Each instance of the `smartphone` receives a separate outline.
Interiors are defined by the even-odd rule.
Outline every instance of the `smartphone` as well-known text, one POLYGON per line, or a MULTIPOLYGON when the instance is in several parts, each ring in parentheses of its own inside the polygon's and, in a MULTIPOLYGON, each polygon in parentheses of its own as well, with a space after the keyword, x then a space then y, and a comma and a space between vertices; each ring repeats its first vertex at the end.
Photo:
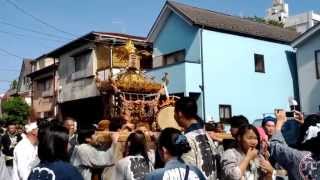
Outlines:
POLYGON ((292 111, 288 111, 290 112, 286 112, 286 117, 294 117, 294 112, 292 111))

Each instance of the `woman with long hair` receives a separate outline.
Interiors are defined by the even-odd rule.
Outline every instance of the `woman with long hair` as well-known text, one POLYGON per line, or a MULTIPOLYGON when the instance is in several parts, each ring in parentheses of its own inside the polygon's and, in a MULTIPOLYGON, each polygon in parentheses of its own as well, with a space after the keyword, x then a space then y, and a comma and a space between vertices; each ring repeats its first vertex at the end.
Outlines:
POLYGON ((161 133, 158 140, 158 151, 162 160, 165 162, 164 168, 160 168, 149 174, 146 177, 147 180, 168 179, 184 180, 191 179, 196 179, 205 180, 205 178, 201 171, 197 167, 190 165, 185 164, 181 157, 185 153, 189 152, 191 149, 186 137, 178 130, 173 128, 165 128, 161 133))
POLYGON ((130 134, 127 139, 125 147, 124 158, 120 159, 116 164, 113 172, 111 180, 140 180, 144 179, 145 175, 153 170, 153 164, 150 159, 147 146, 146 139, 146 138, 143 132, 138 130, 130 134))
POLYGON ((249 125, 243 125, 239 130, 236 136, 237 146, 238 147, 229 149, 223 153, 221 160, 222 174, 222 178, 228 180, 241 180, 239 179, 254 180, 261 179, 263 176, 262 172, 265 172, 264 177, 268 179, 272 179, 273 169, 271 165, 267 160, 263 159, 258 160, 258 155, 260 147, 260 137, 257 129, 253 125, 247 124, 249 125))

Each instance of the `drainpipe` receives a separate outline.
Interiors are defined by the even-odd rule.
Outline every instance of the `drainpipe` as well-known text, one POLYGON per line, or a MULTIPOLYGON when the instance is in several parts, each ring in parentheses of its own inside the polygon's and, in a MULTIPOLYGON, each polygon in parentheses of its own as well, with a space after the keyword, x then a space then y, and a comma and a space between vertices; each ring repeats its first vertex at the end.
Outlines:
POLYGON ((200 30, 200 57, 201 71, 201 75, 202 83, 201 87, 202 95, 202 103, 203 109, 202 107, 203 113, 203 120, 206 121, 206 108, 205 104, 206 106, 205 99, 205 90, 204 75, 204 71, 203 54, 203 32, 204 26, 202 26, 200 30))
POLYGON ((56 110, 57 112, 56 105, 57 105, 56 100, 56 95, 57 95, 55 90, 56 88, 56 71, 55 67, 56 63, 56 58, 53 58, 54 61, 53 66, 53 115, 55 118, 57 114, 56 110))

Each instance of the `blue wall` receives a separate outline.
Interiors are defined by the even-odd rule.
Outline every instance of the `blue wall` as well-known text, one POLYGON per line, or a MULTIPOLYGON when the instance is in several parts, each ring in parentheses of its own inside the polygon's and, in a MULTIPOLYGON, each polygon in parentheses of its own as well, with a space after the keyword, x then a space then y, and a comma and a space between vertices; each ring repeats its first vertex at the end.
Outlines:
POLYGON ((167 87, 170 94, 175 93, 185 93, 186 91, 186 84, 185 67, 185 63, 181 63, 179 64, 173 65, 165 67, 155 69, 147 71, 148 75, 149 75, 153 76, 157 82, 161 82, 162 77, 163 77, 165 72, 167 72, 169 77, 169 83, 168 87, 167 87))
POLYGON ((250 121, 258 118, 262 118, 262 113, 272 113, 275 108, 284 108, 288 109, 288 98, 294 95, 293 81, 288 63, 296 63, 288 58, 286 52, 294 50, 289 46, 260 40, 222 33, 205 30, 203 32, 203 49, 206 103, 206 111, 207 116, 213 116, 215 120, 219 118, 219 104, 225 104, 232 105, 232 115, 243 114, 248 117, 250 121), (265 69, 266 73, 255 73, 254 56, 255 53, 264 55, 265 69))
MULTIPOLYGON (((263 113, 272 113, 274 108, 288 108, 288 97, 294 96, 294 91, 292 75, 291 64, 296 62, 286 55, 293 50, 290 46, 228 34, 204 30, 203 33, 203 49, 206 102, 206 114, 208 119, 212 116, 217 121, 219 117, 219 104, 228 104, 232 105, 232 115, 243 114, 253 121, 254 119, 261 118, 263 113), (265 59, 265 74, 255 72, 254 59, 254 53, 263 54, 265 59)), ((200 47, 200 30, 192 26, 175 14, 171 13, 155 41, 153 42, 154 50, 154 57, 186 48, 186 61, 198 62, 192 63, 187 62, 160 68, 149 71, 150 74, 156 77, 159 81, 165 72, 169 72, 170 83, 168 88, 170 93, 183 93, 187 95, 190 93, 201 93, 199 86, 201 82, 200 47)), ((198 102, 200 114, 202 111, 201 107, 202 103, 200 95, 198 102)))
POLYGON ((186 56, 185 60, 190 61, 199 61, 200 57, 200 32, 198 28, 194 27, 187 23, 175 14, 171 13, 168 18, 165 24, 154 42, 154 51, 153 56, 158 56, 184 49, 186 50, 186 56))
MULTIPOLYGON (((201 86, 201 68, 199 63, 181 62, 181 63, 151 70, 148 71, 148 75, 150 75, 154 77, 157 82, 161 82, 161 79, 166 71, 169 75, 169 83, 168 87, 167 87, 170 94, 180 93, 184 93, 187 97, 190 93, 201 93, 201 91, 199 87, 200 84, 201 86)), ((202 97, 201 95, 198 99, 197 103, 199 108, 198 113, 201 117, 202 115, 202 97)))
POLYGON ((187 95, 191 92, 195 93, 200 92, 199 84, 201 86, 201 71, 199 62, 200 60, 200 33, 199 29, 187 23, 182 19, 174 13, 170 13, 167 19, 158 36, 153 43, 154 50, 153 55, 154 57, 174 52, 178 50, 185 49, 186 53, 185 62, 180 62, 177 64, 159 68, 149 71, 148 74, 155 76, 157 80, 161 80, 165 72, 169 72, 170 85, 169 83, 168 89, 170 93, 183 93, 187 95))

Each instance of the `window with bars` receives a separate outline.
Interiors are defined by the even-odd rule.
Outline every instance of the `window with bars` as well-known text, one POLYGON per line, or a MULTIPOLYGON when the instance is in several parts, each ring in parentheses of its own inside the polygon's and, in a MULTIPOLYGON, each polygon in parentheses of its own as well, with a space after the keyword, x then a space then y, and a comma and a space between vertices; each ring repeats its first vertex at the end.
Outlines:
POLYGON ((38 91, 42 92, 43 91, 47 91, 52 89, 53 82, 53 78, 48 78, 46 79, 40 80, 37 82, 38 90, 38 91))
POLYGON ((232 109, 231 105, 219 105, 219 111, 220 121, 223 122, 228 122, 232 116, 232 109))

